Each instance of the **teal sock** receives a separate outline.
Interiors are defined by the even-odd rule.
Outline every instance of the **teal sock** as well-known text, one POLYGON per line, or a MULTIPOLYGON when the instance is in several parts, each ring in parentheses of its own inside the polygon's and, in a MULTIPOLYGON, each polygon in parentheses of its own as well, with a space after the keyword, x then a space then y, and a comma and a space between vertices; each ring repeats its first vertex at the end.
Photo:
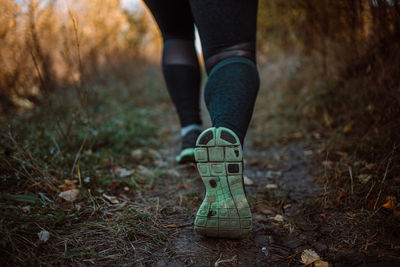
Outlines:
POLYGON ((238 136, 242 145, 251 119, 257 94, 259 87, 259 77, 257 68, 253 61, 243 57, 232 57, 223 60, 216 65, 211 71, 205 89, 205 101, 214 127, 225 127, 235 132, 238 136))

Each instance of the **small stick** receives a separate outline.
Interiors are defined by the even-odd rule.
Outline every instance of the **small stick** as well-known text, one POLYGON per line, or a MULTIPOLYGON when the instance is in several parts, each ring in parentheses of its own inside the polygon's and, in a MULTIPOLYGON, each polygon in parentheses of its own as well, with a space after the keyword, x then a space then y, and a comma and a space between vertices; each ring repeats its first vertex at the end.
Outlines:
POLYGON ((353 178, 351 166, 348 166, 349 174, 350 174, 351 184, 351 194, 355 193, 354 192, 353 179, 353 178))

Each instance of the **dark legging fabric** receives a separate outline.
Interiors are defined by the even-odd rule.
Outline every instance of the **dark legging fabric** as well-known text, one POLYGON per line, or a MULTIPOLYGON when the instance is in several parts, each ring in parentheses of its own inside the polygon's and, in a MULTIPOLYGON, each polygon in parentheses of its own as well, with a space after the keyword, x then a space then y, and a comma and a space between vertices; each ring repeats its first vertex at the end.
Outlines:
POLYGON ((257 68, 255 64, 255 44, 256 36, 257 0, 144 0, 152 13, 159 27, 164 40, 163 63, 164 76, 172 99, 177 109, 182 126, 199 123, 199 89, 200 83, 197 75, 199 68, 197 60, 192 56, 194 52, 194 23, 198 29, 201 41, 204 59, 209 77, 205 87, 205 100, 214 126, 223 126, 232 129, 243 142, 252 114, 255 100, 258 91, 259 83, 257 68), (186 46, 182 45, 186 40, 186 46), (174 60, 165 60, 170 58, 174 60))

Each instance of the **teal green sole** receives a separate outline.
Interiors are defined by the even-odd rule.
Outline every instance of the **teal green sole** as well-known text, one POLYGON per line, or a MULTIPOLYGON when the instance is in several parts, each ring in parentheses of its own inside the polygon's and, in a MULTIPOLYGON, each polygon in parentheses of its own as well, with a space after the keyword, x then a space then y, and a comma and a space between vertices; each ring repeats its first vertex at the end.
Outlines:
POLYGON ((199 137, 196 144, 195 153, 195 159, 197 164, 197 168, 206 188, 206 195, 197 213, 194 224, 194 228, 197 233, 205 236, 238 239, 248 236, 252 229, 252 217, 249 205, 246 196, 243 183, 243 155, 241 146, 238 138, 235 133, 225 127, 213 128, 204 131, 199 137))
POLYGON ((187 148, 183 150, 182 150, 178 156, 176 156, 175 161, 176 163, 180 164, 193 163, 195 162, 194 153, 194 148, 187 148))

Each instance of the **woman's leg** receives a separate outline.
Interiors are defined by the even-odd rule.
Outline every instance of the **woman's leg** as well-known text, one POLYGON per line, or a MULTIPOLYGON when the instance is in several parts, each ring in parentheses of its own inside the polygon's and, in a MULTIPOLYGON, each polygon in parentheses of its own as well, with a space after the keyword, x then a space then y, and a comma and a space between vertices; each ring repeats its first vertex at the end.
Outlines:
POLYGON ((259 86, 259 78, 257 68, 255 64, 255 50, 257 11, 258 0, 190 0, 192 11, 201 39, 205 64, 209 75, 205 90, 205 101, 211 117, 213 125, 217 127, 222 126, 233 130, 238 136, 242 145, 251 118, 259 86))
POLYGON ((257 15, 257 0, 190 0, 193 15, 201 37, 205 63, 209 76, 205 89, 205 99, 214 127, 206 130, 198 137, 195 155, 198 169, 206 188, 206 195, 197 213, 194 225, 195 231, 201 235, 234 238, 245 238, 252 230, 252 217, 246 196, 243 181, 243 158, 242 147, 244 139, 252 114, 255 101, 259 86, 259 78, 255 60, 256 19, 257 15))
MULTIPOLYGON (((200 104, 200 92, 201 74, 198 60, 194 45, 194 23, 189 4, 187 0, 176 0, 172 1, 162 0, 144 0, 151 11, 158 25, 163 37, 163 41, 162 68, 165 81, 171 98, 176 108, 179 118, 181 126, 182 144, 182 150, 190 148, 194 148, 197 137, 201 131, 200 104)), ((179 157, 177 160, 182 161, 179 157)))

